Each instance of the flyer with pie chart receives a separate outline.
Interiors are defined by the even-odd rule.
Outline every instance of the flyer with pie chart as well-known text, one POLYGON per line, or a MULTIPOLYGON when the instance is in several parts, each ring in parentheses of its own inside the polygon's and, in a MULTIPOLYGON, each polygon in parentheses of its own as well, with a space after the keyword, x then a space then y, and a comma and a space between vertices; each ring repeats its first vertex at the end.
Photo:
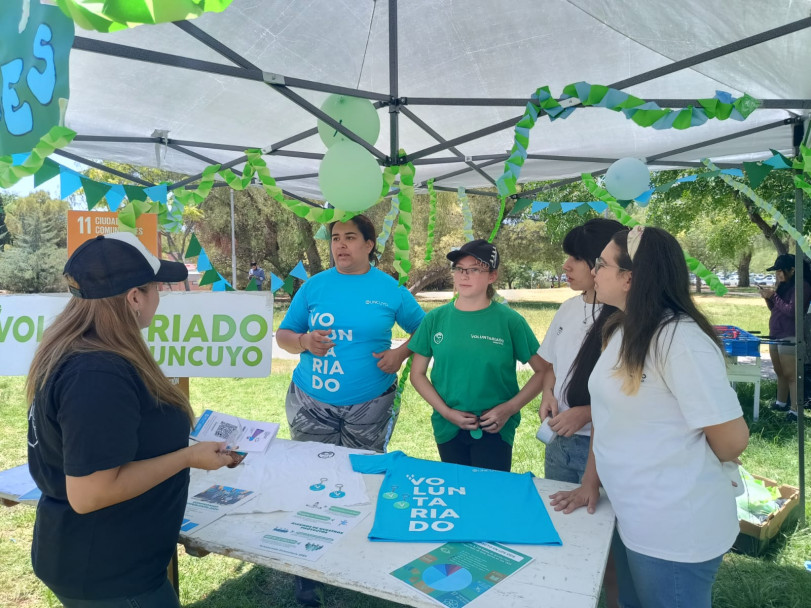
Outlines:
POLYGON ((414 560, 392 572, 391 575, 434 600, 439 604, 451 608, 460 608, 468 604, 511 575, 532 561, 531 557, 496 543, 475 542, 477 543, 447 543, 414 560))

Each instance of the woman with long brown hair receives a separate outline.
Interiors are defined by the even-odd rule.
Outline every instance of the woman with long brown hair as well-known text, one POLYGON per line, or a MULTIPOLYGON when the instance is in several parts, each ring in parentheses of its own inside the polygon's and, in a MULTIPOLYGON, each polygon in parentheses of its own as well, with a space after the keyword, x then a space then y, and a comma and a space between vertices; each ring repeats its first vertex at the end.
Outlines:
POLYGON ((75 251, 64 268, 72 298, 44 333, 27 377, 29 468, 42 494, 38 505, 32 547, 33 570, 67 608, 168 607, 180 605, 165 573, 175 549, 186 502, 190 467, 212 470, 233 463, 222 443, 206 442, 187 447, 193 414, 187 397, 163 375, 139 332, 150 324, 159 303, 158 283, 181 281, 188 275, 184 264, 158 260, 130 233, 113 233, 88 241, 75 251))
POLYGON ((750 436, 736 395, 728 383, 723 352, 714 329, 690 298, 687 266, 680 246, 674 237, 662 229, 638 227, 617 233, 603 250, 592 271, 598 300, 619 310, 605 324, 602 353, 589 378, 593 425, 590 454, 580 489, 553 494, 551 505, 568 513, 584 505, 593 513, 602 483, 618 518, 612 551, 616 565, 620 604, 627 608, 711 607, 711 588, 724 553, 731 547, 739 531, 734 491, 725 467, 743 452, 750 436))

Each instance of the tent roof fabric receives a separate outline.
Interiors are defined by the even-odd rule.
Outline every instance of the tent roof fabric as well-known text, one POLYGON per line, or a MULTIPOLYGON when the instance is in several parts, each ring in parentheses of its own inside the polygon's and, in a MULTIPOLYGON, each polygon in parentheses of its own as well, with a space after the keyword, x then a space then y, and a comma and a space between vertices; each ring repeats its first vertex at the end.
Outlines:
MULTIPOLYGON (((154 166, 194 175, 213 162, 227 163, 240 158, 245 147, 267 148, 315 128, 317 119, 282 94, 288 90, 319 107, 329 92, 294 86, 296 79, 378 93, 377 99, 402 98, 492 98, 527 99, 540 86, 548 85, 556 98, 567 84, 580 81, 610 85, 811 16, 811 0, 775 0, 767 5, 746 0, 665 1, 637 0, 414 0, 396 2, 366 0, 338 3, 327 0, 235 0, 223 14, 206 14, 192 22, 139 27, 106 35, 79 29, 70 64, 72 90, 65 123, 80 135, 65 151, 82 157, 154 166), (111 42, 124 55, 143 50, 233 67, 237 61, 286 78, 289 86, 280 92, 260 81, 118 56, 111 53, 111 42), (396 24, 397 58, 389 56, 391 22, 396 24), (171 146, 155 145, 156 132, 165 131, 171 146), (392 88, 389 67, 396 63, 396 87, 392 88), (102 138, 137 138, 141 141, 109 141, 102 138)), ((811 48, 811 27, 788 34, 622 89, 643 99, 682 101, 712 97, 717 90, 773 101, 780 108, 760 108, 744 121, 713 121, 681 131, 641 128, 620 114, 601 108, 578 108, 565 120, 540 119, 530 135, 529 158, 522 169, 521 181, 563 178, 605 169, 609 160, 630 156, 692 162, 708 157, 723 164, 768 157, 770 148, 793 154, 793 128, 786 119, 807 118, 811 105, 811 70, 807 70, 807 49, 811 48), (752 130, 757 132, 673 155, 668 152, 752 130), (566 160, 532 159, 532 154, 571 158, 566 160)), ((397 118, 398 143, 408 154, 436 145, 438 140, 417 124, 423 123, 446 141, 521 116, 523 105, 428 105, 409 101, 397 118)), ((295 177, 279 184, 299 196, 321 198, 316 175, 325 146, 314 133, 265 156, 274 178, 295 177)), ((481 172, 471 170, 437 181, 438 187, 487 187, 503 172, 503 159, 513 144, 513 128, 507 125, 499 131, 455 146, 462 157, 495 156, 481 172)), ((417 167, 416 183, 468 168, 446 149, 427 156, 417 167)), ((376 146, 383 157, 391 154, 389 106, 380 107, 381 131, 376 146)), ((257 74, 241 66, 239 74, 257 74)))

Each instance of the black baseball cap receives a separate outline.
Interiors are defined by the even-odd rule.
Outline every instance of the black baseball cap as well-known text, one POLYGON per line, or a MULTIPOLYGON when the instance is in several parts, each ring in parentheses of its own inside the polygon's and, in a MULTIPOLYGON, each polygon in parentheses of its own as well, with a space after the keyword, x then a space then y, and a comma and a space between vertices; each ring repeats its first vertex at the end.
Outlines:
POLYGON ((177 282, 185 280, 188 276, 188 271, 184 263, 161 260, 154 256, 131 232, 116 232, 99 236, 82 244, 69 258, 64 268, 64 274, 70 276, 69 289, 72 295, 85 299, 98 299, 111 297, 151 282, 177 282))
POLYGON ((467 256, 471 256, 486 265, 492 270, 498 269, 500 257, 495 246, 484 239, 477 239, 466 243, 459 248, 448 253, 447 258, 454 263, 461 258, 467 256))
POLYGON ((795 267, 795 256, 792 254, 780 254, 776 259, 774 265, 768 268, 767 267, 767 271, 782 270, 786 270, 791 269, 795 267))

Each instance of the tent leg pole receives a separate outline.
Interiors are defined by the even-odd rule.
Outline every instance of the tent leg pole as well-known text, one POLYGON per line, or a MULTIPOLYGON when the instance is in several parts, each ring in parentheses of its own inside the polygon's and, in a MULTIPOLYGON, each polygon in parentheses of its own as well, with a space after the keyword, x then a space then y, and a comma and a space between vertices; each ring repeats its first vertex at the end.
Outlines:
POLYGON ((230 191, 230 210, 231 232, 231 252, 232 274, 232 285, 236 290, 237 278, 237 269, 235 247, 235 224, 234 201, 234 192, 232 188, 230 191))
MULTIPOLYGON (((795 244, 795 311, 796 343, 797 403, 792 405, 797 408, 798 417, 798 468, 800 499, 800 524, 803 528, 806 524, 805 456, 804 452, 805 420, 804 412, 805 396, 804 386, 806 353, 805 322, 806 311, 802 305, 804 301, 804 282, 811 280, 811 277, 804 277, 804 254, 799 246, 795 244)), ((795 187, 795 225, 802 234, 804 225, 803 190, 795 187)), ((795 157, 800 154, 800 145, 803 140, 804 133, 803 124, 799 122, 793 126, 793 136, 795 152, 795 157)))

